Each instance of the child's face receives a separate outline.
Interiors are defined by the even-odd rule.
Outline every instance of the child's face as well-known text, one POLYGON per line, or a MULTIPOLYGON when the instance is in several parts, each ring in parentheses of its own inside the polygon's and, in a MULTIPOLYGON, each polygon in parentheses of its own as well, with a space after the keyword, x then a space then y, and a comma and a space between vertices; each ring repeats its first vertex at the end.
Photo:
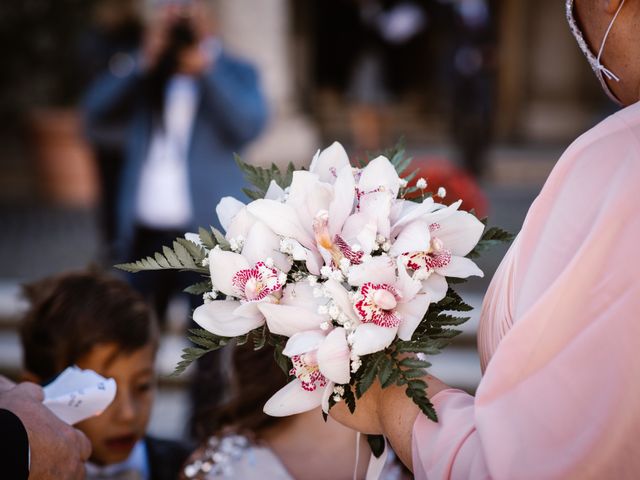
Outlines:
POLYGON ((85 433, 91 442, 93 448, 91 461, 100 465, 104 465, 122 462, 129 456, 135 443, 144 436, 149 418, 155 390, 154 362, 156 350, 155 345, 151 344, 129 353, 122 353, 119 346, 112 343, 97 345, 76 364, 81 368, 93 370, 103 376, 114 378, 117 384, 117 393, 113 402, 102 414, 79 423, 77 427, 85 433))

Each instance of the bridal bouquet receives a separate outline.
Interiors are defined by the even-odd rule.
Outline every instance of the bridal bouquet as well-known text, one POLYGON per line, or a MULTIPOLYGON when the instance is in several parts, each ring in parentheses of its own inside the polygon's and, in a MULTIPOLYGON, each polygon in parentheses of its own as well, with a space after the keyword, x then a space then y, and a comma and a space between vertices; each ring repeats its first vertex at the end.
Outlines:
MULTIPOLYGON (((154 256, 118 267, 127 271, 179 269, 201 272, 206 279, 186 290, 203 296, 203 304, 194 310, 193 319, 202 328, 191 330, 190 338, 197 346, 185 349, 178 373, 201 355, 233 342, 240 344, 252 341, 255 349, 273 345, 276 361, 292 380, 266 403, 263 411, 274 416, 288 416, 322 406, 325 413, 337 402, 344 401, 353 413, 357 399, 378 379, 382 388, 398 384, 429 418, 437 421, 436 414, 425 393, 424 370, 430 366, 424 356, 438 353, 460 332, 452 328, 468 319, 454 315, 471 309, 449 285, 471 276, 484 275, 471 259, 486 244, 510 239, 507 233, 495 228, 485 231, 485 225, 471 213, 461 210, 461 201, 445 205, 426 192, 427 182, 421 178, 410 188, 411 175, 403 176, 409 164, 402 149, 353 167, 342 145, 335 143, 313 157, 309 170, 295 170, 291 164, 285 173, 274 166, 264 169, 237 162, 257 190, 244 190, 252 200, 248 205, 230 196, 222 199, 216 209, 224 234, 213 228, 201 228, 198 234, 188 234, 154 256)), ((446 194, 441 188, 436 197, 444 198, 446 194)))

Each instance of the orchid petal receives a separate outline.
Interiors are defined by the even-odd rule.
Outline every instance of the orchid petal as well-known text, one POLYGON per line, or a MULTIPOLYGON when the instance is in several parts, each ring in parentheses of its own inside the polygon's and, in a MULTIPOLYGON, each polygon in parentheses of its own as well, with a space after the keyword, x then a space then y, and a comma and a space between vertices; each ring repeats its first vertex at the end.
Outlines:
POLYGON ((473 276, 484 277, 483 273, 472 260, 464 257, 452 256, 450 262, 444 267, 436 269, 435 272, 445 277, 466 278, 473 276))
POLYGON ((402 230, 393 244, 388 254, 395 257, 402 255, 404 253, 425 251, 429 250, 431 237, 429 230, 429 226, 426 222, 418 220, 411 223, 404 228, 402 230))
POLYGON ((375 256, 361 264, 351 266, 349 270, 348 283, 353 286, 360 286, 367 282, 392 285, 396 282, 395 265, 392 259, 387 256, 375 256))
POLYGON ((422 320, 427 311, 431 302, 431 298, 424 288, 419 292, 417 293, 413 299, 408 302, 399 304, 397 310, 401 318, 400 324, 398 328, 398 337, 402 340, 409 341, 415 330, 422 320))
POLYGON ((345 330, 342 328, 334 328, 327 336, 318 348, 317 353, 318 364, 320 371, 327 379, 340 384, 348 383, 350 379, 350 350, 346 338, 345 330))
POLYGON ((254 201, 247 205, 247 208, 250 213, 262 221, 277 234, 284 237, 289 237, 297 240, 304 246, 308 248, 312 248, 316 245, 314 240, 301 224, 295 210, 292 206, 271 200, 260 199, 254 201))
POLYGON ((250 268, 249 264, 245 258, 239 254, 221 250, 218 246, 209 252, 209 260, 211 280, 214 288, 228 296, 236 296, 237 292, 232 282, 234 276, 238 271, 250 268))
POLYGON ((393 197, 387 191, 383 192, 379 192, 363 195, 360 202, 360 212, 375 220, 377 232, 379 234, 386 238, 389 238, 391 229, 389 218, 393 197))
POLYGON ((391 344, 395 338, 398 328, 381 327, 372 323, 366 323, 358 326, 353 334, 352 352, 359 356, 370 354, 383 350, 391 344))
MULTIPOLYGON (((462 203, 462 200, 458 200, 450 205, 445 207, 434 210, 423 217, 423 219, 430 224, 440 222, 452 215, 458 210, 462 203)), ((440 204, 435 204, 436 207, 440 204)))
POLYGON ((348 292, 340 283, 332 279, 330 279, 323 284, 324 290, 335 303, 340 311, 349 317, 349 319, 352 323, 357 325, 360 321, 353 309, 353 305, 348 292))
POLYGON ((233 238, 241 237, 246 238, 250 229, 257 220, 256 217, 249 213, 246 207, 240 210, 233 218, 230 223, 228 228, 226 228, 225 238, 229 240, 233 238))
POLYGON ((319 275, 321 268, 323 264, 322 258, 320 254, 309 250, 307 250, 307 255, 305 264, 309 273, 315 275, 319 275))
POLYGON ((463 211, 457 211, 439 223, 440 227, 433 234, 442 241, 447 249, 454 255, 464 257, 476 246, 481 237, 485 227, 474 215, 463 211))
POLYGON ((345 222, 351 213, 353 209, 355 197, 355 182, 352 171, 351 166, 344 166, 338 174, 334 187, 333 199, 329 207, 329 231, 332 237, 340 233, 345 222))
POLYGON ((332 394, 333 394, 333 390, 335 386, 334 382, 329 381, 327 385, 324 389, 321 402, 321 407, 323 412, 328 414, 329 412, 329 400, 332 394))
POLYGON ((401 228, 418 219, 434 211, 435 205, 433 198, 429 197, 422 201, 422 203, 417 203, 409 201, 403 201, 402 205, 402 209, 398 218, 393 222, 392 233, 393 236, 397 235, 401 228))
POLYGON ((392 199, 397 197, 400 185, 400 179, 395 168, 387 158, 383 156, 378 156, 367 164, 362 171, 358 185, 361 192, 369 192, 377 189, 382 186, 386 192, 390 192, 392 199))
POLYGON ((321 181, 333 184, 336 178, 336 174, 342 170, 346 166, 350 166, 349 158, 343 146, 338 142, 334 142, 334 143, 322 151, 316 154, 310 165, 310 172, 317 174, 321 181))
POLYGON ((403 301, 407 301, 413 298, 422 287, 422 283, 419 281, 411 277, 407 271, 406 267, 403 263, 401 258, 398 258, 397 262, 398 276, 396 285, 402 296, 403 301))
POLYGON ((423 288, 429 295, 432 303, 436 303, 440 301, 445 298, 448 290, 448 285, 446 279, 442 276, 436 273, 432 273, 423 283, 423 288))
POLYGON ((228 196, 221 199, 216 207, 216 211, 220 224, 225 231, 226 232, 229 228, 233 219, 246 205, 233 197, 228 196))
POLYGON ((325 333, 320 330, 308 330, 303 332, 297 333, 290 337, 282 353, 287 356, 291 357, 295 355, 300 355, 317 349, 325 338, 325 333))
POLYGON ((293 174, 289 195, 286 203, 291 206, 296 210, 299 219, 306 228, 307 224, 310 233, 312 222, 307 221, 316 217, 319 211, 327 211, 332 198, 333 192, 331 186, 328 184, 320 182, 317 175, 307 171, 296 171, 293 174))
POLYGON ((280 335, 290 337, 298 333, 309 330, 318 329, 321 323, 328 320, 328 317, 319 314, 307 308, 296 306, 260 302, 258 306, 259 311, 264 315, 270 332, 280 335))
POLYGON ((266 303, 263 301, 250 301, 242 303, 235 309, 233 313, 235 316, 252 317, 258 316, 263 317, 258 307, 259 303, 266 303))
POLYGON ((271 180, 267 191, 264 198, 270 200, 281 201, 285 195, 285 191, 274 181, 276 180, 271 180))
POLYGON ((321 405, 324 392, 324 388, 317 388, 312 391, 308 391, 302 388, 300 380, 294 379, 273 395, 264 405, 263 410, 266 414, 275 417, 282 417, 302 413, 318 407, 321 405))
POLYGON ((377 223, 376 219, 362 213, 357 213, 350 216, 345 222, 342 231, 343 238, 351 245, 356 243, 360 245, 362 251, 366 254, 370 254, 374 248, 375 244, 377 229, 377 223))
POLYGON ((238 301, 219 300, 204 304, 195 309, 193 315, 193 320, 202 328, 216 335, 227 337, 234 337, 243 335, 265 324, 262 316, 242 317, 234 315, 234 312, 240 304, 238 301))
POLYGON ((314 290, 318 287, 310 285, 308 281, 299 281, 301 282, 291 283, 284 288, 282 297, 280 303, 284 305, 299 306, 299 307, 314 308, 320 304, 320 299, 314 296, 314 290))
POLYGON ((247 235, 242 251, 242 255, 246 258, 251 266, 260 261, 266 261, 268 257, 273 260, 274 266, 285 273, 290 270, 292 263, 289 257, 280 252, 280 238, 262 222, 256 222, 247 235))

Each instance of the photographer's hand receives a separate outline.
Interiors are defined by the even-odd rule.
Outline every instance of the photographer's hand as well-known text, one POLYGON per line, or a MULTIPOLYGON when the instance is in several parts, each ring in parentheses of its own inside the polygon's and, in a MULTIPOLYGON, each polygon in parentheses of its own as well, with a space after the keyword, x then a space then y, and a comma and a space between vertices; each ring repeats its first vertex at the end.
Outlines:
POLYGON ((178 10, 177 6, 169 4, 162 7, 154 12, 152 19, 145 31, 142 50, 143 57, 142 60, 142 66, 144 70, 151 70, 155 67, 165 51, 169 42, 169 31, 178 14, 178 10))

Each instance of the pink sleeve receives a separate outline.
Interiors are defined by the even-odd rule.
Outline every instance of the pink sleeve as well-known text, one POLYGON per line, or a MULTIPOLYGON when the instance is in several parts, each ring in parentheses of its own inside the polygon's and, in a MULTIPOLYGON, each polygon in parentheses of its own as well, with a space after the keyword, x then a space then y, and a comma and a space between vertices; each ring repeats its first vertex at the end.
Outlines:
POLYGON ((514 325, 502 340, 489 363, 475 398, 458 390, 445 390, 432 398, 440 421, 436 424, 420 415, 413 428, 413 462, 416 479, 554 479, 637 478, 640 467, 640 208, 638 193, 640 189, 640 105, 635 109, 632 128, 615 118, 593 133, 577 141, 562 158, 527 216, 513 258, 515 275, 509 288, 514 290, 512 310, 514 325))

